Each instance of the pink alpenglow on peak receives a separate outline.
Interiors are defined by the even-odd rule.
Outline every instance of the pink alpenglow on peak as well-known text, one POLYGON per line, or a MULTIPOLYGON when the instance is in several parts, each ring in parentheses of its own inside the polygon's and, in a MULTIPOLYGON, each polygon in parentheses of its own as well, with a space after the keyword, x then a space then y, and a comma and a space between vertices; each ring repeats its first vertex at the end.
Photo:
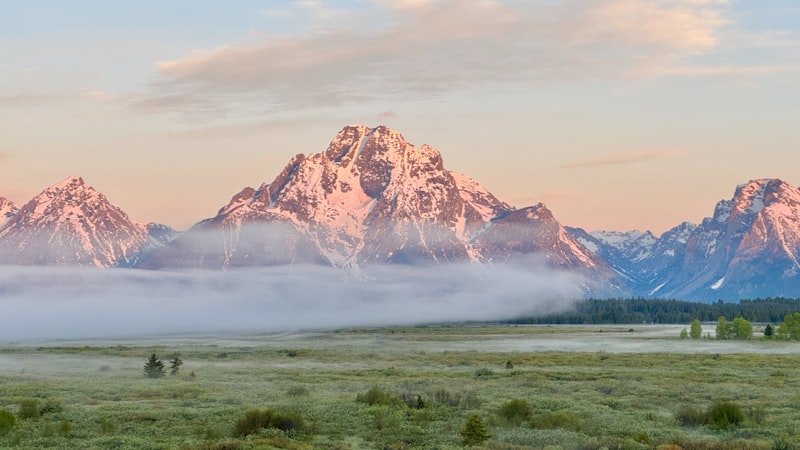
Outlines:
POLYGON ((613 275, 604 263, 573 239, 542 205, 516 213, 514 208, 498 199, 476 181, 464 175, 446 170, 441 153, 430 145, 416 146, 406 141, 401 133, 383 126, 350 125, 345 127, 333 138, 324 152, 295 155, 272 182, 262 184, 258 189, 246 188, 234 196, 214 217, 201 222, 169 246, 157 250, 142 266, 151 268, 179 266, 223 268, 266 263, 309 262, 344 267, 391 263, 415 264, 504 261, 512 253, 527 255, 535 254, 544 265, 561 269, 579 270, 582 274, 604 279, 613 275), (493 236, 515 242, 512 246, 489 245, 485 239, 493 236), (202 261, 184 257, 190 247, 203 256, 202 261), (201 242, 208 242, 201 252, 197 247, 201 242), (515 221, 520 213, 522 222, 519 227, 515 221), (285 257, 265 258, 268 253, 285 257), (548 242, 543 246, 538 240, 546 238, 548 242))
POLYGON ((69 265, 107 267, 133 264, 141 252, 155 245, 148 233, 148 225, 140 224, 131 220, 124 211, 110 203, 105 196, 86 184, 81 177, 73 176, 49 187, 22 206, 0 229, 0 263, 27 265, 69 265))

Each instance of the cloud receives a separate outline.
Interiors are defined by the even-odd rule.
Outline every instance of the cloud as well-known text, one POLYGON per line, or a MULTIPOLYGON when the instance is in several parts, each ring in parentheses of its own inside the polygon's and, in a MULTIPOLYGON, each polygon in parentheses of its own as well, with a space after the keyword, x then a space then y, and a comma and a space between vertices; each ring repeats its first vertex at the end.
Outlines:
POLYGON ((392 111, 384 111, 386 112, 379 113, 377 116, 378 118, 383 119, 388 118, 392 118, 396 116, 396 114, 392 111))
POLYGON ((568 309, 580 295, 580 280, 571 275, 551 271, 533 263, 525 270, 501 266, 454 265, 429 267, 375 267, 359 272, 312 266, 289 266, 221 272, 162 272, 127 269, 92 270, 88 269, 41 267, 5 267, 0 276, 0 342, 56 339, 139 336, 176 333, 280 331, 287 330, 501 319, 524 314, 548 313, 568 309))
POLYGON ((98 100, 105 101, 109 101, 116 100, 119 96, 98 90, 84 88, 77 91, 76 90, 76 94, 82 97, 98 100))
MULTIPOLYGON (((375 0, 374 20, 365 20, 362 12, 351 14, 370 26, 354 26, 343 11, 337 11, 338 18, 325 28, 315 27, 302 36, 270 36, 253 45, 227 45, 199 50, 158 65, 160 79, 149 93, 138 100, 137 106, 158 109, 225 109, 245 105, 266 111, 390 99, 425 98, 489 83, 513 83, 627 76, 645 61, 647 66, 670 66, 672 62, 710 50, 717 44, 717 30, 725 24, 723 3, 706 1, 580 0, 559 3, 446 0, 375 0)), ((306 2, 305 8, 320 9, 318 2, 306 2)))
POLYGON ((0 94, 0 108, 9 107, 13 107, 44 104, 55 101, 63 100, 66 96, 59 94, 35 93, 22 93, 20 94, 12 94, 4 95, 0 94))
POLYGON ((681 153, 680 151, 672 150, 653 150, 649 151, 643 151, 611 154, 577 160, 560 166, 558 168, 590 168, 615 165, 623 165, 644 162, 671 157, 681 153))

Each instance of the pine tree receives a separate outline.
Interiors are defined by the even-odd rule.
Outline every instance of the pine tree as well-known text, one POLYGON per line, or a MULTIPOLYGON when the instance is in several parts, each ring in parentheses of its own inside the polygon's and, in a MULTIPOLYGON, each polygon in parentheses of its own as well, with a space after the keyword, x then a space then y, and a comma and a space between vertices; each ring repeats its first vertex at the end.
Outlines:
POLYGON ((464 427, 460 433, 462 437, 462 445, 465 446, 477 445, 483 443, 491 437, 482 419, 476 414, 474 414, 467 419, 464 427))
POLYGON ((180 359, 178 355, 175 355, 171 361, 170 362, 170 375, 178 375, 180 370, 180 366, 183 365, 183 361, 180 359))
POLYGON ((149 358, 147 362, 144 367, 144 373, 146 377, 153 378, 162 378, 165 374, 165 370, 164 363, 153 353, 149 358))

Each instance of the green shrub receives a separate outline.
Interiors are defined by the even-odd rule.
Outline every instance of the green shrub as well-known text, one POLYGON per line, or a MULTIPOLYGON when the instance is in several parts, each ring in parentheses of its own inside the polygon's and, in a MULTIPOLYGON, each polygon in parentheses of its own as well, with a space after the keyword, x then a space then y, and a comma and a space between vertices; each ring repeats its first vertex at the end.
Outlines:
POLYGON ((289 433, 302 431, 305 427, 305 420, 299 415, 294 413, 277 411, 273 413, 269 428, 274 428, 289 433))
POLYGON ((305 428, 304 420, 299 414, 276 411, 268 409, 261 410, 255 409, 251 409, 246 412, 244 417, 238 420, 235 426, 235 436, 244 436, 258 433, 260 430, 274 428, 288 433, 299 432, 305 428))
POLYGON ((390 394, 383 391, 376 387, 372 387, 366 394, 357 394, 356 401, 370 405, 399 405, 403 403, 400 398, 394 397, 390 394))
POLYGON ((261 410, 251 409, 246 412, 244 417, 237 421, 235 427, 235 436, 244 436, 257 433, 260 429, 268 428, 272 417, 272 411, 268 410, 261 410))
POLYGON ((730 426, 736 426, 744 421, 744 416, 739 405, 731 401, 717 401, 709 409, 707 422, 719 428, 727 428, 730 426))
POLYGON ((688 407, 681 409, 677 415, 678 420, 685 426, 690 426, 709 425, 724 429, 729 427, 738 425, 744 421, 744 416, 739 405, 731 401, 717 401, 704 411, 699 409, 688 407))
POLYGON ((480 368, 475 371, 475 377, 478 378, 486 378, 491 377, 495 374, 494 373, 491 369, 485 368, 480 368))
POLYGON ((40 413, 38 401, 35 399, 24 399, 19 402, 19 410, 18 414, 20 418, 25 419, 36 418, 40 416, 40 413))
POLYGON ((16 422, 16 418, 13 414, 6 410, 0 410, 0 436, 4 435, 13 428, 16 422))
POLYGON ((532 407, 525 400, 519 399, 513 399, 504 403, 500 408, 499 415, 506 420, 512 423, 518 424, 524 421, 529 420, 533 412, 532 407))
POLYGON ((60 400, 54 399, 48 399, 38 408, 39 415, 44 415, 49 414, 58 413, 63 411, 63 404, 60 400))
POLYGON ((422 409, 426 407, 426 403, 422 396, 418 394, 415 394, 411 392, 404 392, 401 397, 402 401, 405 403, 407 407, 414 409, 422 409))

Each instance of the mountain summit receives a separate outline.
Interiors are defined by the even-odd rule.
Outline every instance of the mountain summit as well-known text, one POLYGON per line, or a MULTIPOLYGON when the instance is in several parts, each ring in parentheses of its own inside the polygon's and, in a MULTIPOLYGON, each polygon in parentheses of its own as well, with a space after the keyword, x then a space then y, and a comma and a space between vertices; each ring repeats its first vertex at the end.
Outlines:
POLYGON ((322 153, 296 154, 271 181, 239 190, 214 216, 201 221, 181 235, 164 225, 136 223, 79 177, 70 177, 48 188, 21 207, 0 197, 0 264, 114 266, 149 268, 199 268, 223 270, 239 267, 302 264, 314 264, 348 268, 380 264, 434 265, 452 262, 503 265, 536 270, 544 266, 574 275, 584 292, 593 296, 622 295, 707 300, 797 295, 800 290, 800 189, 778 179, 754 179, 737 187, 731 199, 718 201, 713 215, 698 225, 685 222, 657 237, 647 231, 592 231, 563 227, 544 204, 516 208, 498 199, 472 178, 446 169, 441 153, 429 145, 415 146, 389 127, 344 126, 322 153))
POLYGON ((618 272, 625 276, 631 291, 639 295, 687 299, 706 300, 785 296, 794 298, 800 290, 800 189, 778 179, 757 179, 737 186, 731 199, 718 201, 713 216, 704 219, 700 225, 684 223, 666 232, 658 240, 648 233, 586 232, 580 229, 570 230, 583 242, 601 256, 618 272))
POLYGON ((552 267, 577 270, 593 275, 611 275, 605 263, 571 238, 543 205, 519 210, 501 201, 473 179, 445 169, 440 152, 428 145, 413 146, 399 132, 382 126, 370 128, 360 124, 342 128, 323 152, 294 156, 272 182, 240 190, 214 217, 201 222, 170 245, 155 252, 142 266, 152 268, 178 266, 217 268, 270 263, 315 262, 344 267, 376 263, 401 263, 406 264, 459 261, 504 261, 514 254, 535 254, 552 267), (500 244, 497 239, 509 239, 510 245, 500 244))
POLYGON ((106 267, 132 264, 139 253, 153 244, 147 232, 148 226, 131 221, 123 211, 109 202, 105 196, 86 184, 81 177, 70 177, 46 189, 20 208, 0 229, 0 263, 30 265, 73 265, 106 267))
POLYGON ((796 296, 800 285, 800 202, 800 190, 778 179, 758 179, 738 186, 732 199, 718 202, 713 217, 705 219, 688 238, 685 257, 675 278, 664 286, 674 296, 702 296, 708 298, 743 298, 761 296, 796 296))

